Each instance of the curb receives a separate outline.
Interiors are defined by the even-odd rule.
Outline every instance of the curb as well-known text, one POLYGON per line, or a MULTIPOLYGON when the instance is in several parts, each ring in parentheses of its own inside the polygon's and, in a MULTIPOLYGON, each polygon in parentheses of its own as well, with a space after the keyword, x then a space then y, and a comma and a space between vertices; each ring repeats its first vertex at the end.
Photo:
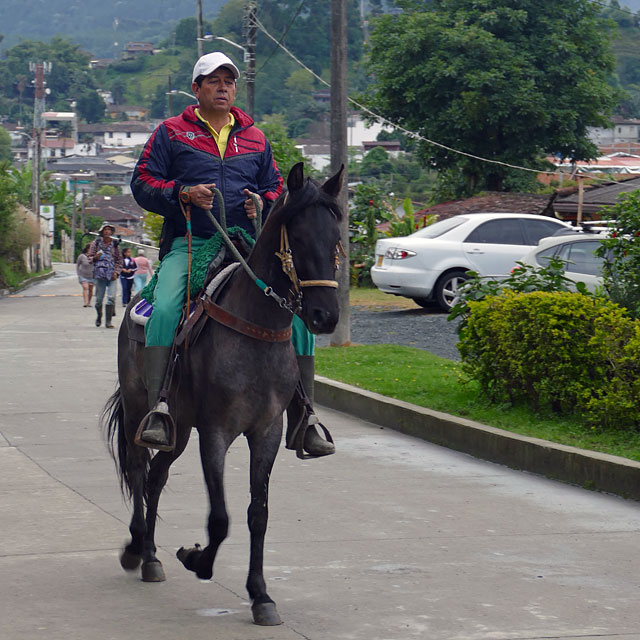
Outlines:
POLYGON ((316 375, 314 391, 317 403, 353 416, 475 457, 585 488, 608 493, 632 500, 640 500, 640 463, 617 456, 588 451, 516 434, 462 418, 424 408, 316 375))
POLYGON ((32 277, 25 280, 17 287, 13 288, 8 288, 0 289, 0 297, 2 297, 13 294, 17 293, 25 289, 29 286, 36 283, 50 278, 55 275, 55 271, 52 267, 52 271, 32 277))

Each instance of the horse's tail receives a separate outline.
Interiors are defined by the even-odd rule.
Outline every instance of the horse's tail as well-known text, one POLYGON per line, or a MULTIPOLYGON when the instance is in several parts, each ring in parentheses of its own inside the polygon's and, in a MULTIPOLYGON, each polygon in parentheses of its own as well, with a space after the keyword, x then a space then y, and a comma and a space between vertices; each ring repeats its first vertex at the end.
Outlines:
MULTIPOLYGON (((124 424, 124 412, 120 387, 119 386, 106 403, 101 416, 101 422, 105 435, 110 453, 114 460, 119 479, 122 492, 126 497, 131 498, 133 489, 128 460, 128 444, 124 424)), ((145 470, 144 477, 146 478, 151 456, 148 449, 138 447, 140 459, 138 462, 143 464, 145 470)))

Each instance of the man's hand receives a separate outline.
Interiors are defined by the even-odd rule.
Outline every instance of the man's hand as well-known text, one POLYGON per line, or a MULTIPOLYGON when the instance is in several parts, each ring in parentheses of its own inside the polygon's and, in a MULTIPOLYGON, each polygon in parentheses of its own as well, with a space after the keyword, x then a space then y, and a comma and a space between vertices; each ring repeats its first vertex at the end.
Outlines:
POLYGON ((257 217, 257 213, 254 201, 251 197, 252 195, 256 197, 259 203, 261 212, 263 208, 263 204, 262 200, 259 195, 251 192, 247 189, 242 190, 247 197, 244 203, 244 208, 249 219, 254 219, 257 217))
POLYGON ((216 186, 214 182, 210 184, 201 184, 189 187, 189 193, 191 197, 191 203, 196 206, 203 209, 208 210, 212 209, 214 196, 213 189, 216 186))

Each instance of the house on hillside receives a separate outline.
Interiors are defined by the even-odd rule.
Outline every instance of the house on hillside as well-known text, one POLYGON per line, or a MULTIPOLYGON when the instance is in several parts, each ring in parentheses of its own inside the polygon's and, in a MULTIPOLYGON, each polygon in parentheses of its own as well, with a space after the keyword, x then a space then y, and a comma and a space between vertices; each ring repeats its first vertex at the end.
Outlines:
POLYGON ((141 121, 148 117, 149 112, 149 108, 142 107, 134 105, 122 105, 110 104, 112 105, 107 105, 106 112, 109 118, 116 120, 123 118, 135 121, 141 121))
POLYGON ((155 50, 153 43, 147 42, 128 42, 121 54, 122 60, 130 60, 142 55, 153 55, 155 50))

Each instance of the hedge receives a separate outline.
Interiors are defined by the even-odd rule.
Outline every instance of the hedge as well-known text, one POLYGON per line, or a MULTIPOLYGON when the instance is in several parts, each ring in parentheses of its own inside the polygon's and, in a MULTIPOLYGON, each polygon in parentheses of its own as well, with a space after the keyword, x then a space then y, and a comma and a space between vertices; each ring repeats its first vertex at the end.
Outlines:
POLYGON ((640 324, 627 315, 626 311, 611 301, 570 292, 543 292, 521 293, 506 291, 499 295, 469 303, 470 314, 460 336, 459 349, 466 374, 479 381, 483 390, 495 402, 526 403, 535 410, 550 409, 559 413, 581 412, 590 423, 601 426, 640 427, 640 324))

